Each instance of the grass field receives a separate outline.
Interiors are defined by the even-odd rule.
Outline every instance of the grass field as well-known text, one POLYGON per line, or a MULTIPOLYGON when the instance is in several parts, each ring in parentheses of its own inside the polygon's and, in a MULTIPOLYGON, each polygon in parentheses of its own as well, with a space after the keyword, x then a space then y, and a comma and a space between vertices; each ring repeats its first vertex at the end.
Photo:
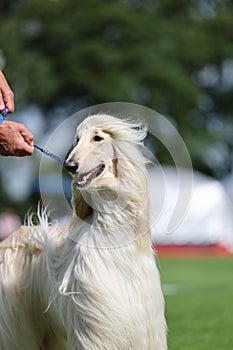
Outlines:
POLYGON ((233 349, 233 259, 207 259, 203 260, 167 259, 160 259, 158 263, 161 275, 166 302, 166 316, 169 330, 168 337, 169 350, 229 350, 233 349))

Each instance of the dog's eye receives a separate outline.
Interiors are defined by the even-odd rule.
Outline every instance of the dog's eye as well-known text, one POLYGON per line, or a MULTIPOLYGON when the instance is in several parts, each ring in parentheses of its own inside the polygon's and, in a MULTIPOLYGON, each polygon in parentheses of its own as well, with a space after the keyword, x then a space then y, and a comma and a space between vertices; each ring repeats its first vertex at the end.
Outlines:
POLYGON ((94 141, 98 142, 103 140, 103 138, 98 135, 95 135, 93 138, 94 141))

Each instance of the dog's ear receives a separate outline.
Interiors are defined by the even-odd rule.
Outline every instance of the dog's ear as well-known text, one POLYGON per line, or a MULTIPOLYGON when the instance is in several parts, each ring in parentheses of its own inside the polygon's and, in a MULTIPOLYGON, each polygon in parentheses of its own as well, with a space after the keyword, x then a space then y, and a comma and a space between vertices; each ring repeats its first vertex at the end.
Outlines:
POLYGON ((148 186, 147 173, 145 165, 147 161, 146 160, 136 146, 129 142, 117 142, 115 149, 115 157, 114 163, 116 176, 121 184, 123 189, 126 189, 122 193, 128 196, 128 204, 126 209, 131 213, 134 223, 138 246, 142 249, 147 251, 150 247, 151 242, 149 216, 149 205, 148 186))
POLYGON ((75 182, 73 180, 72 185, 72 202, 73 212, 76 217, 82 220, 83 220, 92 213, 93 209, 87 204, 83 197, 81 193, 77 188, 77 186, 75 182))

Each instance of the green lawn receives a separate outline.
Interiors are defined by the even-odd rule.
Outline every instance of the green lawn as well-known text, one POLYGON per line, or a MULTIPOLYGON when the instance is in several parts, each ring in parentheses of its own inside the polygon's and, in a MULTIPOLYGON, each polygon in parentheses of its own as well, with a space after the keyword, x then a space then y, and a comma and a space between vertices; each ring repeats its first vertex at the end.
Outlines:
POLYGON ((166 301, 166 315, 168 326, 168 338, 169 350, 229 350, 233 349, 233 259, 218 259, 194 260, 160 259, 158 263, 161 275, 166 301))

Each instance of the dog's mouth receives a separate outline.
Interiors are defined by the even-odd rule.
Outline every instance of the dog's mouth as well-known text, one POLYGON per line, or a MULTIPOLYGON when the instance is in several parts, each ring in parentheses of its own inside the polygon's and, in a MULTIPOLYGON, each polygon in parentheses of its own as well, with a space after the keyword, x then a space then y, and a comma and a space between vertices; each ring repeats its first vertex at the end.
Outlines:
POLYGON ((80 174, 79 175, 77 181, 77 183, 78 187, 82 188, 87 186, 96 178, 104 171, 105 167, 105 165, 104 164, 100 164, 93 169, 91 171, 80 174))

